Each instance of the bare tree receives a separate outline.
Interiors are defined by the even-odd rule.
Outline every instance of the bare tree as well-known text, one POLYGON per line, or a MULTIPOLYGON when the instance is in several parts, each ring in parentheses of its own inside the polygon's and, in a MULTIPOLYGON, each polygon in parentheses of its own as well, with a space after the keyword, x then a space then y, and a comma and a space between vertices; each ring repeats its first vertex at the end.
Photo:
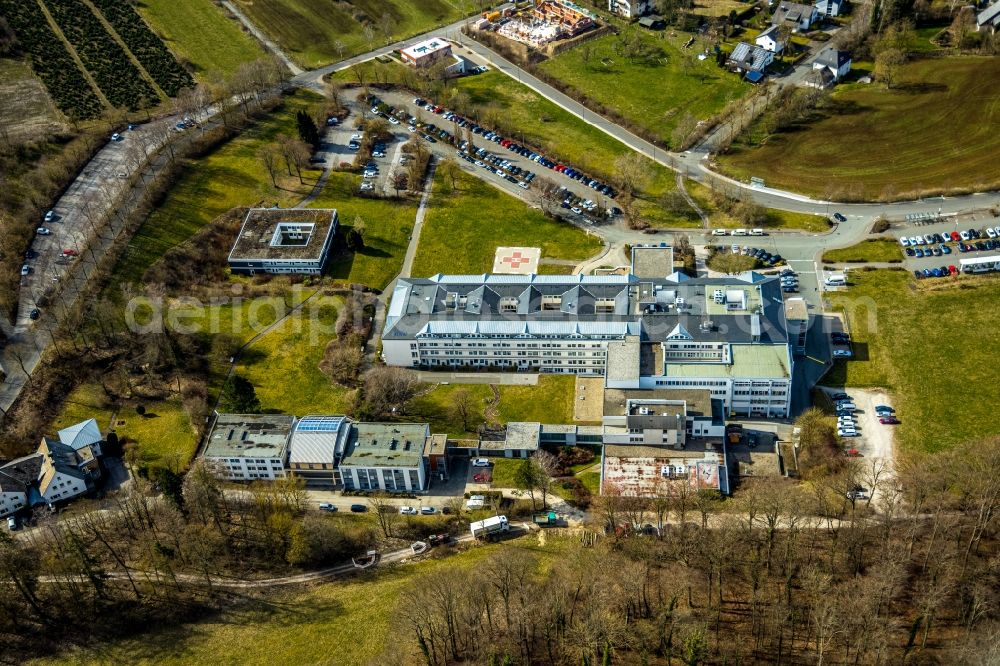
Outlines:
POLYGON ((420 388, 420 384, 415 374, 397 367, 389 366, 374 367, 366 373, 364 379, 364 394, 368 405, 373 413, 380 415, 404 414, 409 401, 416 396, 420 388))

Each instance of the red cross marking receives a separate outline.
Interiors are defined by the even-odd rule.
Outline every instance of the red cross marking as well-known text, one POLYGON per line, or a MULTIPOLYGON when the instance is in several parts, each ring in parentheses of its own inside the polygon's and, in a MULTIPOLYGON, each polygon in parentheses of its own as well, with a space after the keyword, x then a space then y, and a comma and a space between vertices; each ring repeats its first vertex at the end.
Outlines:
POLYGON ((531 262, 531 258, 523 257, 520 251, 514 251, 511 256, 501 257, 501 263, 508 263, 515 269, 519 268, 523 264, 527 264, 531 262))

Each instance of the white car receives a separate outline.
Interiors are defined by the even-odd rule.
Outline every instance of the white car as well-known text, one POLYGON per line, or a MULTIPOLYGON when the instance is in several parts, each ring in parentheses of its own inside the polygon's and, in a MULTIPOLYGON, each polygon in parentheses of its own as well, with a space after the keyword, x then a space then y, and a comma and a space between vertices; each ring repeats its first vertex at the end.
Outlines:
POLYGON ((988 237, 992 239, 997 237, 997 232, 993 229, 995 228, 987 227, 986 226, 985 230, 988 237))
POLYGON ((724 236, 728 235, 728 233, 726 229, 715 229, 711 232, 713 236, 724 236))
POLYGON ((904 236, 899 238, 899 240, 900 244, 904 247, 908 247, 910 244, 910 240, 906 237, 904 236))
POLYGON ((523 181, 518 181, 518 186, 525 190, 529 189, 529 187, 527 183, 523 181))
POLYGON ((579 208, 575 206, 571 208, 571 210, 572 212, 578 214, 582 214, 582 210, 579 208))
POLYGON ((966 241, 970 240, 970 235, 968 231, 963 230, 959 232, 961 240, 966 241))
POLYGON ((994 230, 997 234, 999 238, 1000 236, 1000 226, 996 226, 995 228, 994 226, 994 230))
POLYGON ((27 264, 23 264, 21 268, 21 272, 19 273, 23 276, 27 276, 29 274, 30 270, 30 266, 27 264))
POLYGON ((370 191, 374 190, 374 186, 371 182, 365 181, 366 182, 362 182, 360 187, 360 191, 370 191))
POLYGON ((393 125, 400 125, 399 120, 392 116, 388 116, 388 122, 389 122, 393 125))
POLYGON ((407 130, 412 133, 412 132, 416 132, 416 128, 417 129, 414 125, 408 125, 407 130))
POLYGON ((848 358, 852 357, 852 353, 850 350, 842 349, 837 349, 833 351, 833 358, 848 358))
POLYGON ((485 458, 476 458, 471 461, 472 467, 489 467, 490 463, 489 459, 485 458))
POLYGON ((331 503, 323 502, 320 503, 318 508, 323 511, 332 512, 336 512, 338 508, 331 503))
POLYGON ((840 437, 856 437, 860 434, 855 430, 842 430, 837 432, 840 437))
POLYGON ((48 228, 44 227, 40 227, 36 229, 36 234, 45 236, 51 234, 51 232, 48 228))
POLYGON ((47 222, 52 222, 56 218, 56 214, 54 210, 50 210, 48 211, 47 211, 44 217, 44 221, 47 222))
POLYGON ((363 176, 366 178, 373 178, 377 176, 378 174, 377 170, 368 169, 363 172, 363 176))
POLYGON ((398 512, 402 515, 417 515, 418 511, 415 507, 409 506, 401 506, 398 512))

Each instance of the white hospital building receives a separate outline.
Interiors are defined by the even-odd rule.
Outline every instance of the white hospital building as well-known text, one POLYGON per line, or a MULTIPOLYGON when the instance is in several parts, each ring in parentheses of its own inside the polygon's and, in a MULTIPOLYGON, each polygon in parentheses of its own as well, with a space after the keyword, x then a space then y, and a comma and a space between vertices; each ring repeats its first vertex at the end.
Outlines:
POLYGON ((806 330, 808 315, 793 304, 786 305, 778 278, 754 272, 719 278, 693 278, 675 272, 661 278, 638 277, 632 274, 611 276, 483 275, 438 275, 425 279, 399 279, 388 309, 382 340, 384 360, 390 365, 432 369, 491 369, 604 376, 607 389, 659 389, 708 390, 713 398, 721 399, 728 414, 781 418, 789 415, 795 353, 800 353, 800 331, 806 330))

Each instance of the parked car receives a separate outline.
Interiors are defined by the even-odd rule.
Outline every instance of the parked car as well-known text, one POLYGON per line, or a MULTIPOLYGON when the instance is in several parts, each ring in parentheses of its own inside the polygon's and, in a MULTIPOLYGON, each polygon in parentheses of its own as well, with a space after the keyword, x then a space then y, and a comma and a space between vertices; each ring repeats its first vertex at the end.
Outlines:
POLYGON ((36 234, 45 236, 51 234, 51 232, 48 228, 44 227, 38 227, 36 230, 36 234))
POLYGON ((489 467, 490 463, 489 459, 485 458, 476 458, 471 461, 472 467, 489 467))
POLYGON ((840 393, 835 393, 831 395, 831 399, 838 401, 850 401, 850 396, 843 392, 838 392, 840 393))
POLYGON ((835 212, 833 215, 834 219, 838 222, 842 223, 847 221, 847 218, 839 212, 835 212))
POLYGON ((35 308, 30 311, 29 316, 30 320, 37 320, 40 316, 40 311, 36 308, 35 308))
POLYGON ((352 504, 349 511, 357 513, 362 513, 367 511, 367 506, 363 504, 352 504))
POLYGON ((417 509, 412 506, 401 506, 398 512, 402 515, 417 515, 418 513, 417 509))
POLYGON ((111 136, 111 141, 115 142, 119 142, 124 140, 124 138, 121 134, 117 133, 113 133, 111 136))
POLYGON ((842 349, 837 349, 833 351, 833 358, 849 358, 853 355, 850 350, 842 349))
POLYGON ((27 276, 31 270, 29 265, 27 264, 23 264, 21 268, 20 274, 23 276, 27 276))
POLYGON ((892 416, 879 417, 879 424, 899 424, 900 422, 898 419, 892 416))
POLYGON ((54 210, 50 210, 45 213, 44 218, 44 222, 51 222, 57 219, 58 217, 54 210))
POLYGON ((429 506, 421 506, 420 510, 420 514, 425 515, 433 515, 437 513, 437 509, 433 507, 429 506))
POLYGON ((7 526, 10 531, 14 531, 18 529, 18 524, 15 516, 11 516, 7 518, 7 526))
POLYGON ((338 508, 334 505, 326 502, 321 502, 323 503, 319 503, 319 509, 323 511, 332 512, 336 512, 338 508))

